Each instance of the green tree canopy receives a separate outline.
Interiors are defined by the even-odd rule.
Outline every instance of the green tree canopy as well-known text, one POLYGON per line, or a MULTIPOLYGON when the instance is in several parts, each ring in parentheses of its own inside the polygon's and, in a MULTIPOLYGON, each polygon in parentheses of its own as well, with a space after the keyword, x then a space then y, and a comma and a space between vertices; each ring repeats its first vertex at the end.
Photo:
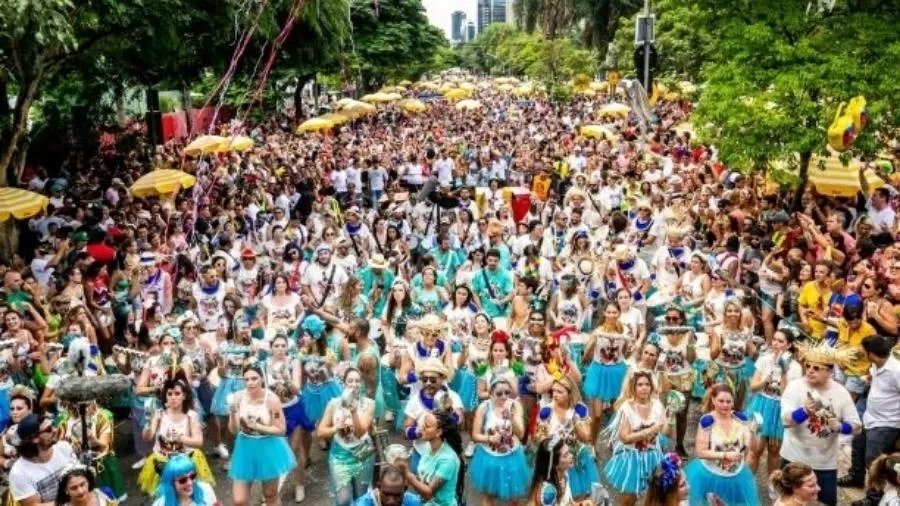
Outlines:
POLYGON ((893 102, 900 94, 900 85, 895 70, 900 64, 900 40, 896 36, 896 27, 900 25, 900 1, 863 1, 838 3, 831 12, 808 10, 806 4, 768 0, 735 3, 710 0, 691 0, 710 16, 707 25, 716 27, 716 48, 703 74, 705 81, 694 121, 702 135, 716 144, 724 161, 736 167, 757 167, 772 161, 791 159, 799 153, 799 175, 804 186, 812 154, 826 152, 827 130, 840 103, 862 94, 868 101, 871 121, 847 155, 874 154, 891 138, 895 138, 900 121, 900 113, 893 102))

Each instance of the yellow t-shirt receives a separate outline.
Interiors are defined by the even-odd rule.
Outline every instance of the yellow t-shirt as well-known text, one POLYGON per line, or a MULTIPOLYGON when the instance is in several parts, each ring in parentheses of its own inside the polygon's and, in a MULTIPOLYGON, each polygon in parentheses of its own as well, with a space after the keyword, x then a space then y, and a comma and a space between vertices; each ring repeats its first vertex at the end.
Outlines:
POLYGON ((861 343, 863 339, 869 336, 876 335, 877 331, 868 323, 864 321, 861 324, 855 331, 851 331, 846 321, 842 319, 838 322, 838 348, 847 348, 855 350, 857 354, 855 359, 847 363, 844 368, 844 373, 848 376, 863 376, 867 374, 870 367, 870 363, 862 347, 861 343))
MULTIPOLYGON (((825 317, 832 294, 830 289, 823 291, 818 287, 815 281, 809 281, 802 288, 798 296, 798 304, 802 307, 807 308, 820 317, 825 317)), ((814 319, 809 319, 810 336, 817 340, 821 340, 825 334, 826 328, 826 324, 814 319)))

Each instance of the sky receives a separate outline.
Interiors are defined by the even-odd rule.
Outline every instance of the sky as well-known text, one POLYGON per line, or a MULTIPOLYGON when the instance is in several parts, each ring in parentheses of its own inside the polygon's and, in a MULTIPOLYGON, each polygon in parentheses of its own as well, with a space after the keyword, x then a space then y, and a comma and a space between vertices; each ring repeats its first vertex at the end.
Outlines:
POLYGON ((468 21, 475 21, 476 4, 477 0, 421 0, 425 7, 430 23, 442 29, 449 40, 451 37, 451 14, 455 11, 460 10, 466 13, 468 21))

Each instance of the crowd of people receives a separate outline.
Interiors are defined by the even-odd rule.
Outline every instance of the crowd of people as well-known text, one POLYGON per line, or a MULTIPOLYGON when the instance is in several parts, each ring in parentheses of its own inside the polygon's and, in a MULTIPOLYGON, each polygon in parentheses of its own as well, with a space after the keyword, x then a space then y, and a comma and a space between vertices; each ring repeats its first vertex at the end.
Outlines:
POLYGON ((656 102, 649 126, 636 114, 600 115, 605 93, 558 103, 542 97, 516 98, 468 75, 450 75, 447 81, 475 83, 481 108, 461 110, 446 100, 432 100, 422 115, 387 105, 326 132, 297 135, 286 115, 261 124, 230 124, 257 143, 252 150, 185 158, 182 144, 71 157, 63 166, 31 170, 22 185, 51 196, 49 209, 23 226, 23 252, 0 266, 0 379, 0 458, 7 503, 25 505, 217 505, 215 480, 229 479, 233 505, 250 505, 256 483, 266 505, 306 501, 307 469, 313 460, 325 460, 333 505, 456 505, 468 501, 546 505, 675 505, 838 504, 838 487, 866 487, 860 505, 899 505, 900 371, 896 341, 900 303, 897 192, 887 184, 874 189, 860 172, 860 194, 851 198, 805 192, 799 212, 791 212, 793 192, 770 189, 762 173, 742 173, 721 163, 716 149, 692 138, 689 100, 656 102), (181 169, 197 179, 173 199, 135 198, 128 185, 155 166, 181 169), (74 377, 129 376, 130 393, 116 398, 71 402, 57 395, 74 377), (128 415, 137 463, 120 463, 115 451, 115 419, 128 415), (127 497, 123 467, 133 468, 142 497, 127 497), (607 134, 597 138, 578 134, 584 124, 603 125, 607 134), (849 470, 837 476, 842 448, 852 455, 849 470))

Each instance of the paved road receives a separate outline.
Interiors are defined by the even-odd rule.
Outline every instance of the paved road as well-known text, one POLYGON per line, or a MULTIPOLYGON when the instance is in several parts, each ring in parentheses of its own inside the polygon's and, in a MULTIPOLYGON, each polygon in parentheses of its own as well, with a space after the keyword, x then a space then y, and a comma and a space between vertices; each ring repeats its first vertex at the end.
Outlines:
MULTIPOLYGON (((325 461, 326 455, 314 445, 312 464, 307 473, 306 499, 302 504, 306 506, 328 506, 332 503, 329 496, 327 467, 325 461)), ((130 470, 130 465, 136 461, 131 441, 130 424, 127 420, 117 427, 117 450, 124 467, 129 493, 128 505, 138 505, 149 504, 149 500, 144 500, 136 485, 137 471, 130 470)), ((217 478, 216 493, 224 505, 232 505, 230 482, 222 466, 223 462, 212 456, 207 450, 211 466, 217 478)), ((840 489, 839 504, 848 506, 852 501, 862 498, 863 494, 860 489, 840 489)), ((770 505, 764 473, 760 472, 757 477, 762 505, 770 505)), ((293 484, 289 481, 283 488, 282 499, 284 505, 294 504, 293 495, 293 484)), ((469 505, 479 505, 478 497, 469 490, 467 497, 469 505)), ((696 423, 697 411, 692 409, 692 419, 689 423, 696 423)), ((686 446, 689 450, 693 445, 693 440, 689 436, 686 446)), ((400 436, 395 436, 396 441, 400 443, 400 436)), ((603 461, 605 455, 601 455, 600 460, 603 461)), ((688 431, 690 436, 693 431, 688 431)))

